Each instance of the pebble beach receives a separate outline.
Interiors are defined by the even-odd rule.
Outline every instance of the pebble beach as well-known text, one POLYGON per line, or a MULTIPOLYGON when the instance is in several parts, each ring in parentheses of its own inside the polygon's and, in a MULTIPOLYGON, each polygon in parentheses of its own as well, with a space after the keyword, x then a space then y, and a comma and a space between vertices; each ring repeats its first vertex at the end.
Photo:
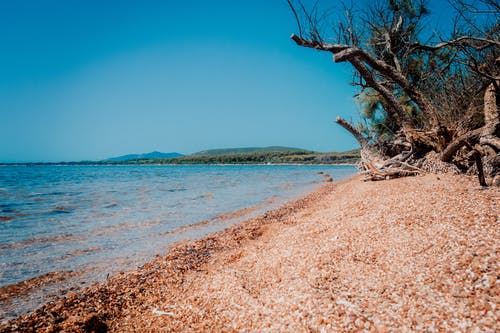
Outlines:
POLYGON ((110 277, 104 282, 67 295, 44 305, 32 313, 0 324, 0 332, 175 332, 179 331, 272 332, 408 332, 412 331, 439 332, 444 331, 491 332, 500 331, 500 234, 499 215, 500 189, 496 188, 481 188, 473 178, 449 174, 429 175, 376 182, 364 182, 361 176, 326 184, 311 194, 256 217, 200 239, 171 245, 167 254, 156 258, 138 269, 119 273, 110 277))

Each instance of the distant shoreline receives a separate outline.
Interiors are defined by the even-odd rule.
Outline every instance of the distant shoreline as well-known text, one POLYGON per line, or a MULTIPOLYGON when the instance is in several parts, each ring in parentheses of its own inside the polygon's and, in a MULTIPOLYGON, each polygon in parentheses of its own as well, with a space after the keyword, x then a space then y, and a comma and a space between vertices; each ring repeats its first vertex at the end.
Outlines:
POLYGON ((127 155, 95 161, 91 160, 73 161, 43 162, 6 162, 0 163, 0 165, 229 165, 264 164, 277 165, 281 164, 288 165, 294 165, 311 164, 315 165, 346 164, 355 164, 359 162, 360 158, 360 151, 356 150, 341 152, 317 152, 285 147, 269 147, 265 148, 254 148, 220 149, 210 150, 192 154, 169 157, 163 157, 158 155, 166 156, 179 153, 166 153, 154 152, 146 154, 137 154, 127 155), (288 150, 276 150, 276 148, 286 149, 288 150))
POLYGON ((301 165, 310 166, 333 166, 337 165, 342 166, 352 166, 357 167, 357 163, 281 163, 167 163, 169 164, 161 163, 108 163, 88 162, 90 163, 82 162, 30 162, 28 163, 0 163, 0 167, 11 166, 303 166, 301 165))

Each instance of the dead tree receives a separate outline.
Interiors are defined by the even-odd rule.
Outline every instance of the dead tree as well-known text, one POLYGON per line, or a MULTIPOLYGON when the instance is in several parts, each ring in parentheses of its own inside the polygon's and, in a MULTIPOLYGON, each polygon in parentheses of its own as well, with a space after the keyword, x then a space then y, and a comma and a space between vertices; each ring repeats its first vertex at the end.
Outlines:
MULTIPOLYGON (((301 2, 295 4, 288 0, 289 5, 296 19, 300 34, 292 34, 291 39, 299 46, 332 53, 334 62, 347 62, 351 64, 358 79, 355 83, 362 89, 373 89, 380 97, 386 116, 398 128, 397 139, 384 143, 368 139, 352 124, 341 118, 337 118, 337 123, 351 133, 361 145, 361 167, 366 170, 370 178, 374 180, 418 174, 424 171, 418 167, 431 151, 438 154, 442 162, 451 162, 457 153, 464 149, 472 152, 475 160, 484 155, 485 148, 497 159, 500 148, 499 129, 499 79, 500 71, 498 54, 500 49, 500 27, 497 20, 483 34, 472 30, 465 34, 454 31, 452 38, 434 43, 422 43, 419 39, 422 18, 428 14, 424 0, 417 2, 402 0, 387 1, 386 7, 373 7, 367 10, 362 18, 361 32, 355 30, 351 13, 347 10, 346 19, 338 24, 337 43, 326 42, 321 31, 316 6, 309 12, 301 2), (467 114, 463 105, 471 102, 470 90, 484 91, 483 125, 478 128, 466 128, 466 133, 456 136, 457 119, 467 114), (448 105, 458 105, 462 108, 444 112, 440 101, 448 97, 448 105), (414 114, 408 113, 408 106, 418 111, 418 122, 414 114), (460 115, 452 119, 451 113, 460 115), (492 64, 488 59, 497 59, 492 64)), ((498 19, 500 11, 493 0, 483 0, 486 6, 498 19)), ((456 1, 458 16, 465 17, 469 8, 456 1)), ((499 171, 492 170, 490 177, 499 171)), ((477 163, 477 168, 482 168, 482 163, 477 163)))

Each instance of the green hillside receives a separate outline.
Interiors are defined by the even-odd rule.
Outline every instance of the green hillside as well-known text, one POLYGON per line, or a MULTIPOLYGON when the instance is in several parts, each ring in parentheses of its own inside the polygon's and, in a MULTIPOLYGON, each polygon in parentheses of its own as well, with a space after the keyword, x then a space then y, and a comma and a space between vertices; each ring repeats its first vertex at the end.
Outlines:
POLYGON ((324 153, 312 152, 304 150, 298 150, 296 151, 256 151, 249 153, 234 153, 206 154, 183 156, 175 158, 163 159, 140 159, 126 162, 130 164, 269 164, 332 164, 347 163, 354 164, 358 162, 360 157, 359 150, 337 153, 336 152, 324 153))
POLYGON ((291 152, 303 154, 304 153, 313 153, 315 152, 293 147, 276 146, 271 146, 267 147, 254 147, 236 148, 214 149, 206 150, 195 153, 190 156, 209 155, 219 155, 242 154, 261 153, 280 152, 284 152, 288 153, 291 152))

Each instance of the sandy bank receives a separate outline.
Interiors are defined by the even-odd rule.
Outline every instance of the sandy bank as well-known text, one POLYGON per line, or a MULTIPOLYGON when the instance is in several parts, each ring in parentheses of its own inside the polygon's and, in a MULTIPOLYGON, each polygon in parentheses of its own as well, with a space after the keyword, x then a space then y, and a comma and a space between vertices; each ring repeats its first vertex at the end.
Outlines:
POLYGON ((349 331, 356 330, 379 331, 472 331, 477 328, 480 332, 500 330, 500 228, 498 214, 500 191, 496 188, 480 189, 475 180, 460 176, 427 176, 363 183, 359 177, 325 186, 313 193, 273 211, 203 239, 178 245, 167 255, 150 262, 138 270, 116 275, 106 282, 47 305, 33 313, 1 326, 0 331, 97 331, 107 329, 111 331, 267 331, 349 331))

